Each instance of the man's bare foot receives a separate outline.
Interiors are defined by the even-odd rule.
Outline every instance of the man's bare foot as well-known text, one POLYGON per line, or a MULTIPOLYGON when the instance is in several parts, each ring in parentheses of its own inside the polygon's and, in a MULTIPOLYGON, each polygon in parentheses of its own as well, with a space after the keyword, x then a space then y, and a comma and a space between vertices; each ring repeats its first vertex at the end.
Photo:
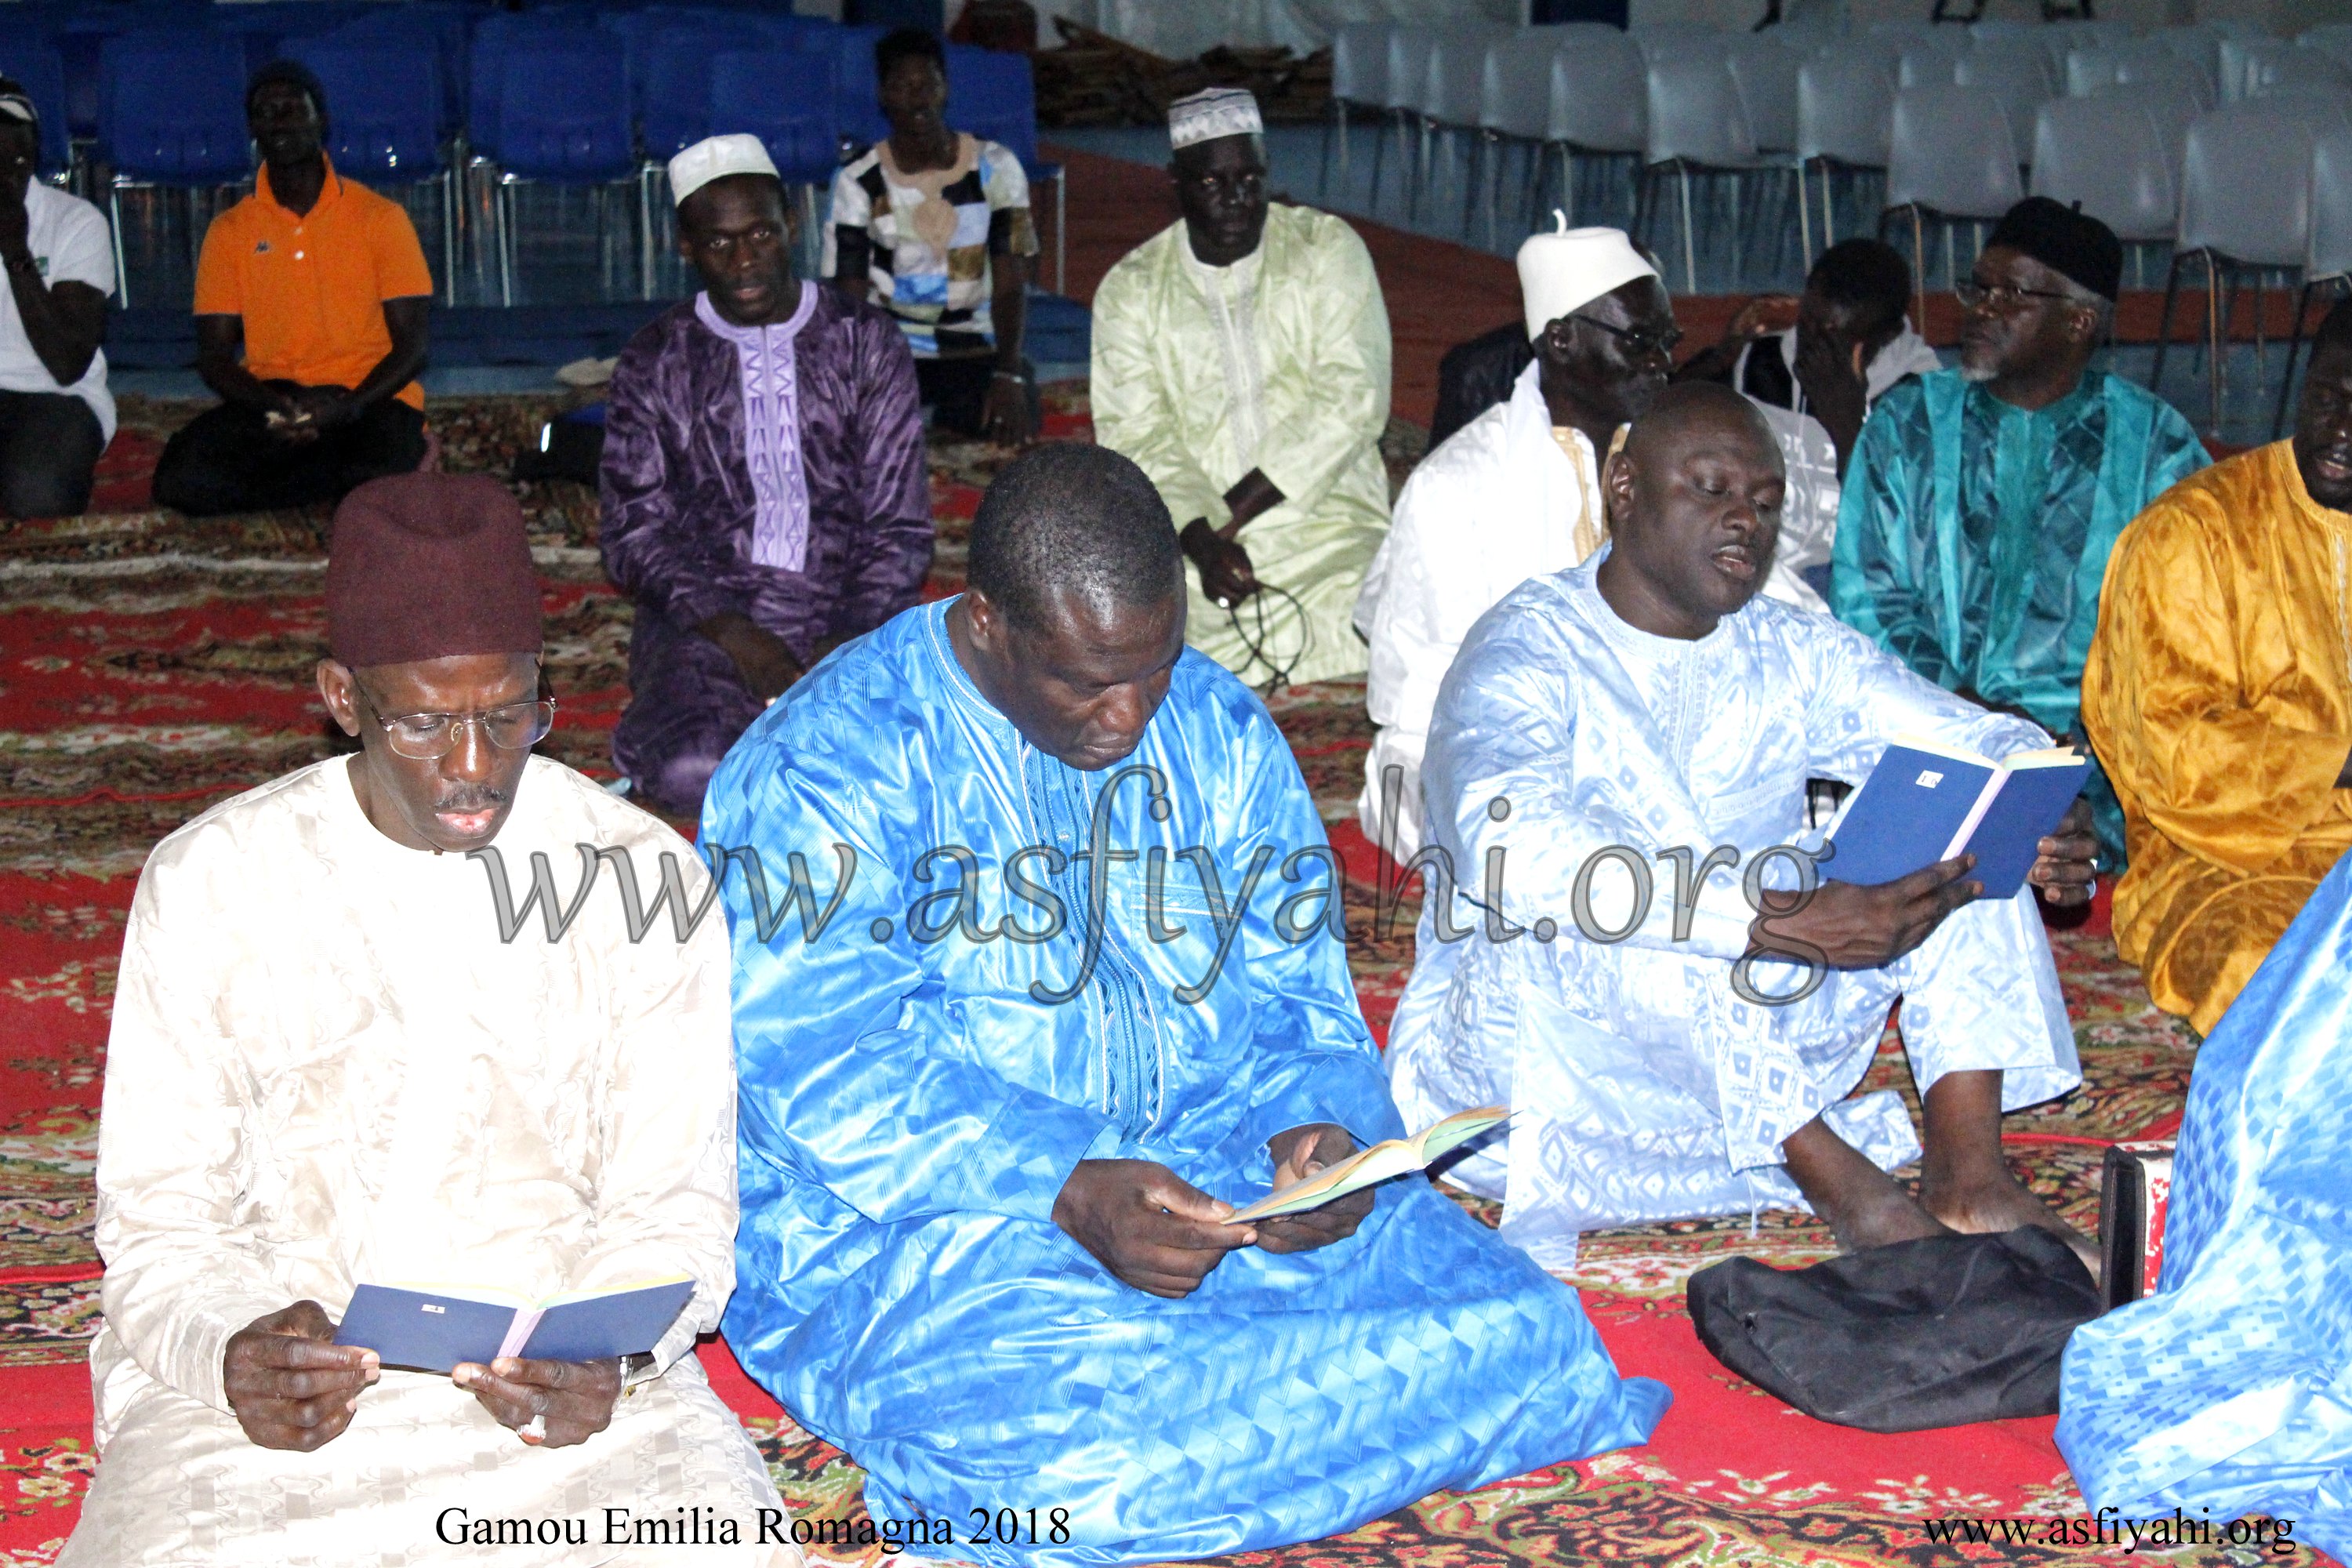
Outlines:
POLYGON ((1829 1224, 1843 1251, 1851 1252, 1929 1237, 1953 1234, 1952 1230, 1909 1196, 1901 1187, 1880 1173, 1885 1189, 1828 1203, 1814 1202, 1815 1212, 1829 1224))
POLYGON ((1830 1226, 1842 1249, 1849 1252, 1951 1232, 1886 1174, 1816 1118, 1783 1142, 1781 1148, 1787 1170, 1817 1215, 1830 1226))
POLYGON ((2005 1163, 2000 1140, 2001 1072, 1979 1069, 1950 1072, 1936 1081, 1923 1095, 1926 1129, 1920 1201, 1927 1211, 1953 1230, 1968 1234, 1998 1234, 2029 1225, 2049 1229, 2073 1248, 2096 1280, 2101 1267, 2097 1248, 2090 1239, 2063 1221, 2018 1181, 2005 1163))
POLYGON ((2026 1226, 2035 1226, 2053 1232, 2075 1252, 2096 1280, 2101 1260, 2093 1240, 2063 1220, 2003 1167, 1997 1173, 1979 1172, 1944 1176, 1931 1169, 1923 1176, 1920 1200, 1926 1211, 1952 1230, 1966 1234, 1998 1234, 2026 1226))

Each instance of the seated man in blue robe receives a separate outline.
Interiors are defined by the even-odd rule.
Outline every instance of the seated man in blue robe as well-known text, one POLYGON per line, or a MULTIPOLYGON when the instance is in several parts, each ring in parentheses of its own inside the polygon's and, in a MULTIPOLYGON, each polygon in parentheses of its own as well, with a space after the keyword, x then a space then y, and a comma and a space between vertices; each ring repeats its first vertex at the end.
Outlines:
POLYGON ((2157 1292, 2076 1329, 2064 1353, 2056 1439, 2089 1507, 2147 1524, 2128 1531, 2135 1543, 2256 1545, 2273 1562, 2289 1558, 2296 1542, 2352 1562, 2352 1293, 2346 1291, 2352 1204, 2344 1172, 2352 1161, 2352 1053, 2345 1045, 2352 1027, 2352 855, 2336 863, 2200 1048, 2174 1160, 2157 1292))
POLYGON ((1338 868, 1297 765, 1260 700, 1184 640, 1185 574, 1172 519, 1140 468, 1104 448, 1051 444, 1008 466, 982 501, 961 598, 911 609, 825 659, 753 725, 713 777, 702 826, 707 852, 726 857, 740 1097, 739 1283, 725 1329, 740 1361, 807 1426, 866 1466, 874 1516, 952 1526, 952 1554, 989 1563, 1149 1563, 1273 1546, 1346 1530, 1423 1496, 1645 1440, 1670 1397, 1655 1382, 1620 1379, 1573 1294, 1419 1178, 1401 1179, 1293 1220, 1224 1225, 1234 1207, 1402 1129, 1351 989, 1339 929, 1338 868))
POLYGON ((1809 899, 1780 906, 1771 896, 1780 873, 1796 873, 1809 779, 1862 782, 1895 735, 1913 733, 1992 756, 2049 745, 2031 721, 1988 712, 1904 668, 1856 630, 1759 596, 1778 544, 1782 456, 1759 414, 1729 387, 1701 382, 1671 387, 1603 468, 1612 544, 1576 569, 1531 579, 1477 623, 1440 689, 1423 775, 1431 862, 1457 869, 1423 906, 1416 963, 1391 1034, 1389 1065, 1400 1105, 1409 1121, 1436 1118, 1496 1098, 1516 1107, 1507 1144, 1479 1152, 1454 1173, 1466 1186, 1506 1202, 1502 1233, 1559 1268, 1583 1230, 1797 1205, 1802 1200, 1853 1249, 1953 1231, 2055 1229, 2088 1257, 2088 1242, 2060 1221, 2006 1171, 1999 1140, 2003 1110, 2050 1100, 2081 1080, 2072 1032, 2041 920, 2032 904, 2089 898, 2095 845, 2079 799, 2015 898, 1979 903, 1965 856, 1868 888, 1824 879, 1809 899), (1925 1115, 1924 1159, 1916 1200, 1885 1173, 1924 1154, 1904 1103, 1890 1090, 1852 1099, 1896 998, 1925 1115))

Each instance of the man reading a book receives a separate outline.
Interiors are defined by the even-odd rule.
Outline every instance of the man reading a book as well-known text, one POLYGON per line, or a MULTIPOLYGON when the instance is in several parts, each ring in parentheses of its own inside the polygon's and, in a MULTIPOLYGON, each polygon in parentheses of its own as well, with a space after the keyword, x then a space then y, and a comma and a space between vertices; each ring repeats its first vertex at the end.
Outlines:
POLYGON ((2140 965, 2156 1005, 2210 1033, 2320 880, 2352 845, 2352 671, 2346 668, 2347 550, 2352 543, 2352 304, 2338 303, 2317 332, 2293 437, 2239 455, 2179 485, 2130 524, 2116 545, 2084 679, 2084 721, 2122 801, 2132 863, 2115 890, 2115 931, 2122 956, 2140 965))
POLYGON ((864 1465, 876 1517, 1017 1520, 1017 1537, 974 1553, 994 1563, 1154 1563, 1280 1545, 1342 1531, 1426 1495, 1644 1440, 1668 1399, 1660 1384, 1619 1378, 1574 1296, 1416 1176, 1366 1189, 1297 1217, 1226 1224, 1236 1209, 1403 1130, 1352 992, 1339 926, 1337 867, 1301 773, 1265 709, 1235 677, 1185 642, 1186 576, 1173 519, 1141 468, 1107 448, 1054 443, 1006 467, 973 520, 967 592, 905 613, 814 668, 751 727, 712 779, 702 822, 734 941, 743 1218, 727 1334, 740 1359, 803 1423, 864 1465))
MULTIPOLYGON (((2104 223, 2036 195, 2014 206, 1996 226, 1958 296, 1964 307, 1960 363, 1891 389, 1871 413, 1845 475, 1832 558, 1831 608, 1921 675, 1982 705, 2016 713, 2063 737, 2076 729, 2084 658, 2097 620, 2100 584, 2116 535, 2146 505, 2208 460, 2192 427, 2176 409, 2137 384, 2091 364, 2106 340, 2121 278, 2122 244, 2104 223)), ((2111 868, 2124 850, 2122 818, 2107 784, 2095 773, 2090 791, 2111 868)))
POLYGON ((142 1564, 370 1565, 445 1561, 476 1521, 551 1521, 557 1535, 499 1547, 500 1563, 611 1563, 606 1511, 731 1520, 742 1543, 697 1552, 698 1563, 796 1564, 795 1549, 756 1544, 759 1510, 778 1505, 759 1455, 688 1354, 730 1294, 736 1218, 725 937, 715 921, 676 937, 666 921, 632 942, 630 910, 610 890, 541 885, 551 865, 586 878, 598 849, 689 897, 708 886, 689 847, 656 820, 532 750, 554 717, 542 667, 539 585, 515 499, 490 479, 415 473, 362 485, 337 510, 326 579, 327 646, 316 679, 328 712, 355 748, 206 810, 152 851, 131 907, 109 1046, 97 1179, 104 1322, 90 1353, 100 1465, 60 1564, 87 1568, 142 1564), (586 1362, 498 1358, 444 1374, 396 1370, 367 1346, 336 1344, 338 1320, 362 1283, 525 1298, 684 1278, 694 1297, 646 1353, 586 1362))
POLYGON ((1409 1124, 1488 1102, 1515 1108, 1509 1136, 1455 1168, 1455 1180, 1506 1205, 1502 1234, 1560 1268, 1586 1229, 1809 1204, 1851 1248, 1943 1233, 2044 1225, 2089 1247, 2009 1174, 1999 1153, 2001 1112, 2069 1091, 2081 1072, 2035 897, 2073 904, 2088 899, 2094 843, 2078 800, 2013 899, 1982 901, 1965 855, 1880 886, 1800 885, 1808 779, 1863 780, 1899 733, 1995 758, 2050 744, 2032 722, 1987 711, 1916 675, 1850 627, 1759 596, 1777 543, 1783 459, 1760 415, 1728 386, 1697 382, 1670 388, 1603 470, 1612 542, 1585 565, 1528 582, 1478 623, 1440 691, 1423 781, 1431 830, 1416 966, 1391 1033, 1391 1080, 1409 1124), (1927 1121, 1918 1199, 1884 1174, 1923 1153, 1904 1103, 1890 1090, 1853 1098, 1896 999, 1927 1121))

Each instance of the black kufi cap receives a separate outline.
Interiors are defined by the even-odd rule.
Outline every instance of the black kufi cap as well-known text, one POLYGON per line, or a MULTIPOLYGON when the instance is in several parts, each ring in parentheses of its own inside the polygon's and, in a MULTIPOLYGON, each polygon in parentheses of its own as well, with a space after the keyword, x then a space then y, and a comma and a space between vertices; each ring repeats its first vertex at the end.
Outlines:
POLYGON ((1987 247, 2004 247, 2021 252, 2110 301, 2118 298, 2124 249, 2114 231, 2099 220, 2046 196, 2028 196, 2007 212, 1986 241, 1987 247))

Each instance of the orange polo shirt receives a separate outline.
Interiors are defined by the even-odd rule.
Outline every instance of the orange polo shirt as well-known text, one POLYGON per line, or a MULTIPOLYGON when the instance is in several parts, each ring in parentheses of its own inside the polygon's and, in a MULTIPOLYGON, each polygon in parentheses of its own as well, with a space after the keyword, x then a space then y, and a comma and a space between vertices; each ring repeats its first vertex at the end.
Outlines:
MULTIPOLYGON (((394 346, 381 308, 386 300, 432 295, 435 287, 413 226, 401 205, 337 175, 330 161, 320 197, 308 213, 297 216, 274 199, 266 166, 257 174, 255 193, 213 220, 204 242, 195 280, 194 313, 242 317, 247 369, 258 379, 355 388, 394 346)), ((412 381, 397 397, 422 411, 423 388, 412 381)))

